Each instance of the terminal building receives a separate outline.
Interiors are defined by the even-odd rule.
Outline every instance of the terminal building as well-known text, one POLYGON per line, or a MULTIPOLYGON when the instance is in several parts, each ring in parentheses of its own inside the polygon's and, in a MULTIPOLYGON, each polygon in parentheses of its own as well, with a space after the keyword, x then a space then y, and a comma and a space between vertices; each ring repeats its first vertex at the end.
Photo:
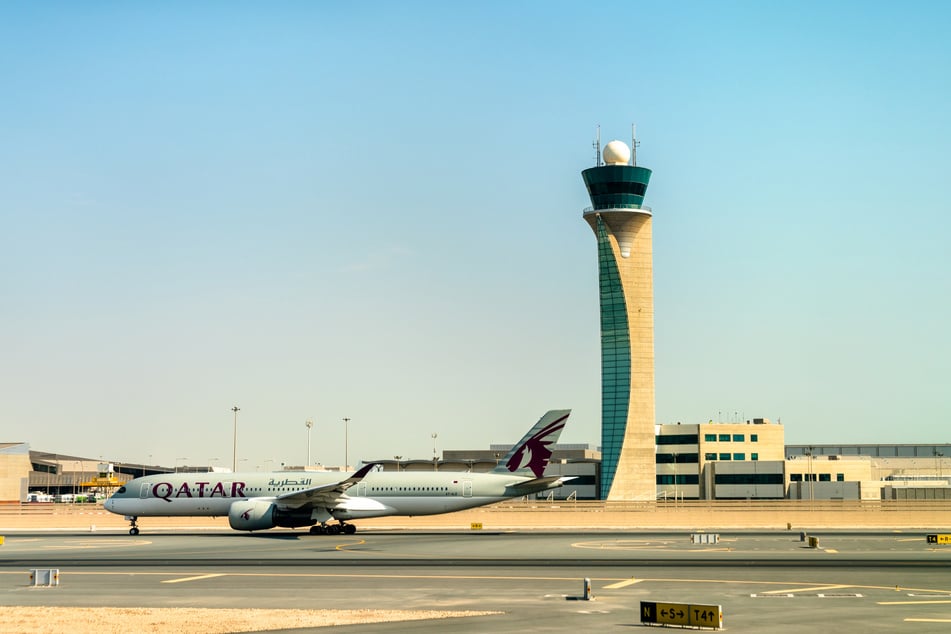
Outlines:
POLYGON ((657 499, 723 500, 728 499, 812 499, 816 500, 951 499, 951 463, 946 456, 951 456, 951 445, 785 445, 783 426, 761 417, 743 423, 711 423, 695 425, 667 424, 657 426, 657 499))
POLYGON ((785 497, 783 429, 781 425, 771 423, 768 419, 758 418, 747 424, 733 423, 710 423, 689 425, 675 424, 658 425, 656 429, 656 496, 660 499, 743 499, 748 498, 781 499, 785 497))

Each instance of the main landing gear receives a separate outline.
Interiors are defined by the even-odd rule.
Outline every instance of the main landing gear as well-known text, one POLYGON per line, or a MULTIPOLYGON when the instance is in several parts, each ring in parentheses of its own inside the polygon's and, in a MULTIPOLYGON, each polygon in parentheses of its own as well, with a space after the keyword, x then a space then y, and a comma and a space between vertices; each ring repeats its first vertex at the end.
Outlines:
POLYGON ((325 524, 323 523, 312 526, 309 531, 311 535, 332 535, 345 534, 350 535, 356 533, 356 526, 341 521, 337 524, 325 524))
POLYGON ((135 536, 139 534, 139 529, 137 525, 137 516, 125 516, 125 519, 130 521, 131 529, 130 527, 129 534, 135 536))

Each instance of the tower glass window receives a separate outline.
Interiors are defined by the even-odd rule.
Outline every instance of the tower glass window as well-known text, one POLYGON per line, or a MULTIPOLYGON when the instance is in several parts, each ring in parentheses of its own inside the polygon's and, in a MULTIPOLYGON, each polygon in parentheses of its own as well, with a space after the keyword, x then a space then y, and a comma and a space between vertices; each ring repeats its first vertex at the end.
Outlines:
POLYGON ((601 499, 606 498, 615 476, 626 429, 630 390, 630 340, 623 288, 606 229, 600 216, 597 221, 597 233, 601 306, 602 388, 602 470, 601 499))

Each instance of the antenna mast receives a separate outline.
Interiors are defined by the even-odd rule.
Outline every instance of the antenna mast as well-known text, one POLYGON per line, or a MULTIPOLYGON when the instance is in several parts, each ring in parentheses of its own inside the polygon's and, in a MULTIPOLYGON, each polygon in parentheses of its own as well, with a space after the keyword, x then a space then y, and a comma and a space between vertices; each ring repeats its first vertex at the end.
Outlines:
POLYGON ((637 165, 636 160, 636 149, 639 143, 636 139, 636 124, 632 124, 632 142, 631 147, 632 161, 632 165, 635 166, 637 165))
POLYGON ((597 125, 596 140, 591 144, 596 151, 596 167, 601 167, 601 154, 600 131, 600 125, 597 125))

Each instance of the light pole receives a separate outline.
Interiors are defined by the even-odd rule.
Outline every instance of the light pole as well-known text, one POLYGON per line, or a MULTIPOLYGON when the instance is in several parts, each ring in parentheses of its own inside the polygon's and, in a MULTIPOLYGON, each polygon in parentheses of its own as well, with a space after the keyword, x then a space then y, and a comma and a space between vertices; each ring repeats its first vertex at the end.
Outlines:
POLYGON ((176 458, 175 465, 175 470, 176 474, 178 471, 178 462, 179 460, 184 461, 186 461, 190 459, 187 457, 179 457, 181 458, 176 458))
POLYGON ((305 426, 307 430, 307 460, 306 464, 308 467, 311 463, 311 443, 310 445, 311 437, 311 430, 314 424, 311 419, 306 419, 305 426))
POLYGON ((344 421, 345 425, 345 470, 349 470, 349 443, 348 439, 349 421, 352 420, 348 417, 344 417, 342 420, 344 421))
POLYGON ((812 463, 814 447, 810 446, 807 453, 808 459, 808 475, 810 486, 810 502, 812 503, 814 496, 813 482, 812 463))
POLYGON ((400 461, 402 457, 401 455, 395 455, 394 458, 396 460, 397 472, 400 472, 400 461))
POLYGON ((433 440, 433 461, 434 471, 438 470, 437 469, 437 459, 436 440, 438 436, 438 433, 432 433, 431 436, 433 440))
POLYGON ((673 475, 674 482, 675 504, 676 506, 678 496, 677 475, 678 471, 677 462, 677 453, 673 453, 673 469, 674 477, 673 475))
POLYGON ((236 405, 231 408, 234 414, 234 420, 233 443, 233 463, 232 472, 236 472, 236 465, 237 461, 236 454, 236 445, 237 423, 236 421, 237 417, 237 412, 241 410, 236 405))

